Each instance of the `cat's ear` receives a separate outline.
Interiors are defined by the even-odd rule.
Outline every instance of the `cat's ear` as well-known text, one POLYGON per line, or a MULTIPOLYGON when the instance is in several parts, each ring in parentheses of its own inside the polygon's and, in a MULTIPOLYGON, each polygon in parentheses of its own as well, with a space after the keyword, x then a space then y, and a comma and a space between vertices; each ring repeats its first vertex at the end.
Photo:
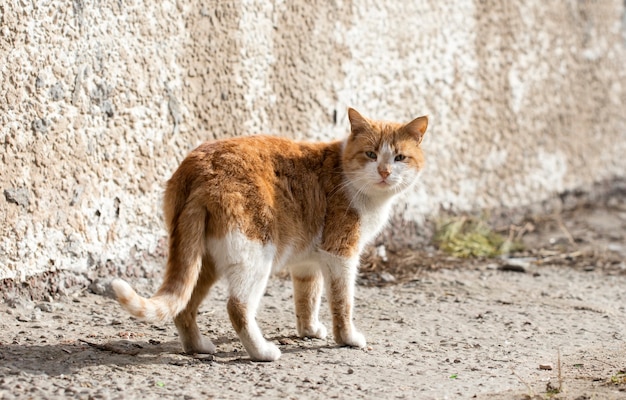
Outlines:
POLYGON ((369 123, 366 118, 363 117, 359 112, 352 108, 348 108, 348 115, 351 126, 351 138, 363 132, 368 130, 370 127, 369 123))
POLYGON ((422 140, 427 128, 428 124, 428 116, 423 116, 417 118, 405 125, 404 124, 403 130, 413 136, 420 144, 422 140))

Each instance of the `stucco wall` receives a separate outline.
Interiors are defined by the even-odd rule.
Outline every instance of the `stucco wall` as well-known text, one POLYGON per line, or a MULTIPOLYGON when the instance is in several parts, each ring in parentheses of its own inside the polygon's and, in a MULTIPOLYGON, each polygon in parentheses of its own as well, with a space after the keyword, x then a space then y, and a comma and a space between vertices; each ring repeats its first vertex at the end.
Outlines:
POLYGON ((162 186, 188 151, 206 139, 265 132, 301 139, 323 140, 343 136, 347 130, 346 107, 351 106, 372 117, 404 121, 425 113, 430 116, 430 129, 424 144, 428 165, 421 184, 407 199, 407 207, 400 207, 406 220, 418 222, 444 208, 459 210, 523 206, 545 200, 559 192, 626 175, 626 20, 623 1, 512 2, 468 0, 388 2, 370 0, 336 1, 115 1, 111 0, 33 1, 4 0, 0 6, 0 190, 0 277, 21 280, 45 271, 65 270, 86 271, 105 265, 124 274, 161 268, 165 240, 161 211, 162 186))

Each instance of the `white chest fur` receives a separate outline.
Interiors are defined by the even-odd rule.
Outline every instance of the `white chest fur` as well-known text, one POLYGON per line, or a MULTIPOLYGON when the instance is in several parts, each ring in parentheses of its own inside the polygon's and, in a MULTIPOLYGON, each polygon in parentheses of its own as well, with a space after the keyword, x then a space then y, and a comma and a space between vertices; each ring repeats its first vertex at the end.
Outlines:
POLYGON ((360 232, 359 247, 361 251, 365 245, 375 238, 385 226, 389 219, 393 201, 390 199, 380 202, 360 202, 355 205, 360 217, 360 232))

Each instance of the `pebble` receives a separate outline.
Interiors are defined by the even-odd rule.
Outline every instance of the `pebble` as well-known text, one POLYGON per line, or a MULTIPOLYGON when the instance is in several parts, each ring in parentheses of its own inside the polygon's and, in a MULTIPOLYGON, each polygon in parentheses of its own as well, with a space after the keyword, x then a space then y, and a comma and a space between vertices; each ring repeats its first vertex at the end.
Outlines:
POLYGON ((93 293, 99 295, 111 298, 115 298, 115 295, 110 285, 110 280, 98 278, 92 282, 89 286, 89 290, 93 293))
POLYGON ((44 312, 51 313, 53 312, 55 307, 54 306, 52 303, 47 302, 43 302, 36 305, 35 308, 40 310, 44 312))
POLYGON ((197 354, 193 357, 196 359, 203 362, 208 362, 213 361, 215 360, 215 356, 211 354, 197 354))
POLYGON ((5 303, 11 308, 15 309, 19 308, 27 310, 31 310, 34 308, 34 304, 32 301, 17 297, 19 298, 9 298, 5 300, 5 303))
POLYGON ((388 283, 395 282, 396 280, 395 276, 392 275, 392 274, 385 272, 384 272, 380 274, 380 279, 384 282, 388 283))
POLYGON ((385 246, 383 245, 379 245, 376 249, 376 250, 378 257, 380 257, 383 262, 387 262, 388 260, 385 246))
POLYGON ((542 370, 552 370, 553 368, 552 364, 547 363, 545 364, 539 364, 539 369, 542 370))
POLYGON ((505 260, 503 264, 499 269, 505 271, 525 273, 527 269, 532 265, 528 260, 519 258, 510 258, 505 260))
POLYGON ((607 249, 610 251, 618 253, 626 254, 626 247, 618 243, 611 243, 607 245, 607 249))

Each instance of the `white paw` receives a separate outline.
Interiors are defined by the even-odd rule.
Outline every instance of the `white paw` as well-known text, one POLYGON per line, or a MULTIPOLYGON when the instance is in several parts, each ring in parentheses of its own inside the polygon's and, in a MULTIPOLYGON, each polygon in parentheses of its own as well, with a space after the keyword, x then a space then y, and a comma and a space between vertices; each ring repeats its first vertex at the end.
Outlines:
POLYGON ((343 345, 360 348, 364 348, 366 345, 366 341, 364 335, 359 332, 353 329, 349 334, 344 335, 341 341, 338 341, 338 343, 343 345))
POLYGON ((255 361, 261 361, 266 362, 278 360, 281 356, 281 352, 277 346, 273 343, 269 342, 265 342, 260 348, 253 351, 248 350, 251 359, 255 361))
POLYGON ((188 354, 216 354, 216 348, 212 341, 202 336, 198 342, 190 344, 183 344, 184 351, 188 354))
POLYGON ((316 325, 309 327, 301 328, 298 333, 299 337, 307 337, 312 338, 325 339, 327 335, 327 331, 326 327, 322 324, 318 322, 316 325))
POLYGON ((202 336, 199 344, 197 353, 202 354, 215 354, 216 352, 216 347, 212 342, 212 341, 202 336))

